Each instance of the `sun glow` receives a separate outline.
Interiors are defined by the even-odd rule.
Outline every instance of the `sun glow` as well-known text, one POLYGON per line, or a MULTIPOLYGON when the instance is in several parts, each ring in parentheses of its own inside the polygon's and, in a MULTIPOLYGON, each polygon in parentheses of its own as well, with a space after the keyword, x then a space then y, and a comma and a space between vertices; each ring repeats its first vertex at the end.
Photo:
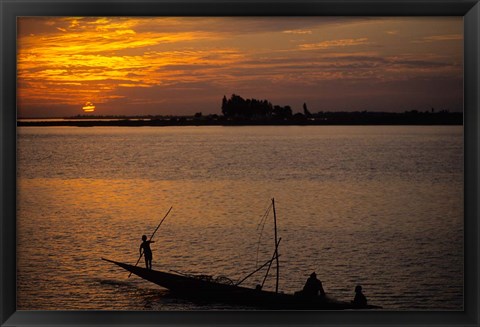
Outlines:
POLYGON ((82 108, 84 112, 94 112, 95 108, 95 105, 91 102, 86 102, 82 108))

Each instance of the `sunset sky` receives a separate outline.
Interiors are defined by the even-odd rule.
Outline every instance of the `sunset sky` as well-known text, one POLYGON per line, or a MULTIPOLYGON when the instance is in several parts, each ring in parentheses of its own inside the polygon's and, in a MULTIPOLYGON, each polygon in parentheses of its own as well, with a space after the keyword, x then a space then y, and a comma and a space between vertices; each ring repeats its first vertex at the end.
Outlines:
POLYGON ((294 112, 302 111, 302 103, 307 102, 310 112, 367 110, 374 111, 393 111, 443 109, 458 111, 463 110, 463 21, 461 17, 391 17, 387 18, 323 17, 161 17, 157 18, 45 17, 18 18, 18 117, 61 117, 83 114, 82 106, 92 101, 97 115, 185 115, 200 112, 221 114, 221 99, 234 93, 246 98, 267 99, 277 105, 291 105, 294 112))

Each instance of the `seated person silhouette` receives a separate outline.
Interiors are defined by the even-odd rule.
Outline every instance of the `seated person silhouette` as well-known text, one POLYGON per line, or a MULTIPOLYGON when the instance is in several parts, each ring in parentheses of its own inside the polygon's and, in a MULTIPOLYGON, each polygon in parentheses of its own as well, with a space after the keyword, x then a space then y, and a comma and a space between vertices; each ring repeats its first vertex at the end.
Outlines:
POLYGON ((325 292, 322 285, 321 281, 316 277, 316 273, 314 271, 307 280, 304 287, 303 286, 303 291, 301 292, 303 296, 314 297, 319 295, 323 297, 325 296, 325 292))
POLYGON ((353 301, 351 302, 357 307, 366 307, 367 305, 367 299, 363 293, 362 292, 362 286, 358 285, 357 285, 355 289, 355 292, 356 294, 353 301))

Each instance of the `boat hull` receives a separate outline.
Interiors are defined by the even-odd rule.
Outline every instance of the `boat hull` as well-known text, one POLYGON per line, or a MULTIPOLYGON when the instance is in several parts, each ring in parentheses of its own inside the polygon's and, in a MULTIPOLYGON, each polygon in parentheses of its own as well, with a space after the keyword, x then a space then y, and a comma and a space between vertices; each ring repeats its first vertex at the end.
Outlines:
POLYGON ((380 309, 376 306, 356 307, 352 303, 333 300, 325 297, 303 297, 298 295, 278 293, 267 291, 253 289, 235 285, 223 284, 182 275, 147 269, 115 261, 102 258, 104 260, 114 264, 138 276, 139 277, 163 287, 184 298, 195 299, 202 301, 216 302, 247 306, 261 309, 272 310, 338 310, 361 309, 380 309))

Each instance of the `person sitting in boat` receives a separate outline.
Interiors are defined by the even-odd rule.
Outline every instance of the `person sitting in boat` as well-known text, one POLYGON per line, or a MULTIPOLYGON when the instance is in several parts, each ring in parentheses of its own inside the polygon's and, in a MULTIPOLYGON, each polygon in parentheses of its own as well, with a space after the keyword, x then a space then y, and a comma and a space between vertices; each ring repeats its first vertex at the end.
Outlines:
POLYGON ((320 295, 320 296, 324 297, 325 296, 325 292, 323 288, 322 283, 317 277, 316 273, 314 271, 307 280, 303 288, 302 295, 307 296, 311 296, 311 297, 320 295))
POLYGON ((362 286, 358 285, 357 285, 355 289, 355 293, 356 293, 353 301, 351 302, 357 307, 366 307, 367 305, 367 300, 366 296, 362 293, 362 286))
POLYGON ((152 268, 152 251, 150 247, 150 243, 154 243, 154 241, 148 240, 147 242, 147 236, 143 234, 142 239, 143 242, 141 243, 139 251, 140 251, 140 257, 142 254, 142 248, 143 250, 143 256, 144 254, 146 268, 151 270, 152 268))

